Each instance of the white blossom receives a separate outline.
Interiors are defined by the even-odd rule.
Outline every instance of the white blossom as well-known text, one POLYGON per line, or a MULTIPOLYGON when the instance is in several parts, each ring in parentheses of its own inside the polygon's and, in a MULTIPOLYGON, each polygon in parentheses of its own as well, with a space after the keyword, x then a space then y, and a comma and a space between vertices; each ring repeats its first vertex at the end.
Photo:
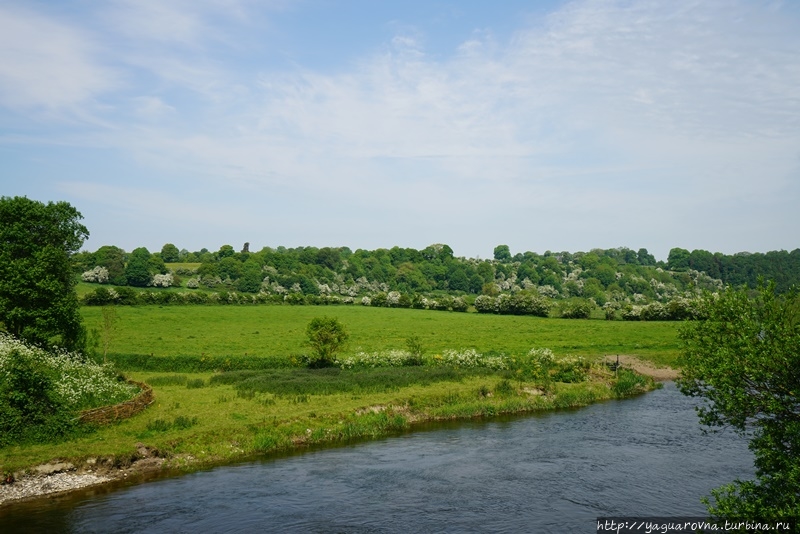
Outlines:
POLYGON ((101 266, 97 266, 90 270, 82 273, 81 277, 84 282, 97 283, 106 283, 109 278, 109 273, 107 268, 101 266))

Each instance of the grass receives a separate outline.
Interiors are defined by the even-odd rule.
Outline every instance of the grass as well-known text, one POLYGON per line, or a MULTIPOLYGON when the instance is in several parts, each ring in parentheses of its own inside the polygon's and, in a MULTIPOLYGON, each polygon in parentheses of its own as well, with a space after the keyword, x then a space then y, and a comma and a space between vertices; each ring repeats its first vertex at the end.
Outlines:
MULTIPOLYGON (((334 316, 346 326, 351 336, 346 353, 369 352, 406 348, 407 339, 416 335, 427 354, 439 354, 448 349, 473 348, 481 352, 524 354, 533 347, 548 347, 558 355, 602 356, 606 354, 632 354, 660 365, 675 365, 679 349, 676 322, 635 322, 564 319, 458 313, 409 309, 374 308, 359 306, 261 306, 152 306, 118 307, 117 331, 111 344, 111 353, 166 357, 186 356, 192 359, 211 357, 226 359, 247 358, 270 358, 275 360, 269 367, 279 366, 282 360, 287 366, 289 356, 307 352, 305 328, 314 317, 325 315, 334 316)), ((81 311, 88 329, 101 328, 102 316, 100 307, 83 307, 81 311)))
MULTIPOLYGON (((89 458, 116 458, 123 463, 130 460, 140 442, 168 457, 170 466, 191 469, 243 458, 261 452, 286 451, 308 445, 337 443, 350 440, 370 438, 408 430, 416 423, 583 406, 600 400, 617 398, 613 386, 613 373, 598 367, 594 372, 602 375, 600 379, 574 384, 551 383, 546 394, 541 384, 512 380, 497 374, 466 373, 450 376, 429 384, 411 383, 384 388, 341 388, 337 391, 315 389, 313 385, 303 393, 281 387, 275 376, 271 385, 252 389, 241 387, 248 380, 234 372, 229 379, 219 379, 222 375, 207 373, 180 375, 166 375, 134 372, 130 378, 154 385, 155 402, 143 412, 131 418, 61 443, 45 445, 13 446, 3 449, 1 472, 9 472, 59 458, 78 464, 89 458), (188 388, 191 381, 203 381, 205 388, 188 388)), ((342 371, 339 375, 361 376, 361 382, 379 383, 382 379, 366 370, 342 371)))
MULTIPOLYGON (((0 474, 60 458, 78 464, 90 458, 113 458, 115 463, 130 463, 139 441, 170 459, 168 466, 190 469, 217 464, 264 452, 287 451, 303 446, 369 438, 405 431, 422 422, 584 406, 593 402, 633 395, 654 387, 652 380, 623 373, 618 381, 606 367, 597 364, 588 372, 592 380, 566 384, 552 379, 540 383, 523 373, 430 366, 308 370, 291 366, 291 356, 304 352, 305 327, 313 317, 331 315, 346 325, 351 337, 347 352, 405 349, 409 338, 415 337, 429 357, 453 349, 472 348, 483 353, 527 354, 531 347, 549 347, 559 356, 576 355, 592 360, 607 354, 632 354, 661 365, 674 364, 678 353, 677 323, 611 322, 600 320, 570 320, 352 306, 329 307, 283 306, 145 306, 117 308, 119 320, 113 337, 110 358, 130 363, 126 376, 152 385, 156 402, 136 416, 59 443, 5 447, 0 455, 0 474), (244 360, 264 368, 224 373, 202 372, 204 359, 213 363, 244 360)), ((83 307, 86 327, 101 329, 101 308, 83 307)))

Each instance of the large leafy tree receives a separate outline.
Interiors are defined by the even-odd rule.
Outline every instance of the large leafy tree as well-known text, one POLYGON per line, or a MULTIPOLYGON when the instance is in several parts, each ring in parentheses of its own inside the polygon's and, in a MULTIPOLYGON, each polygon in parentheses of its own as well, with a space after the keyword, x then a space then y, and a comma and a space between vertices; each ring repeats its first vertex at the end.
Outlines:
POLYGON ((697 409, 702 424, 713 426, 731 426, 739 432, 751 436, 750 448, 755 454, 756 481, 736 481, 713 492, 716 502, 708 505, 712 514, 725 517, 754 517, 773 518, 800 517, 800 295, 796 287, 784 295, 776 295, 774 285, 760 288, 755 298, 750 298, 745 290, 729 289, 722 294, 706 296, 701 307, 702 320, 688 322, 681 330, 683 345, 683 368, 679 386, 684 394, 702 398, 707 402, 697 409))
POLYGON ((104 267, 108 270, 110 283, 116 285, 124 285, 127 283, 125 275, 125 252, 121 248, 114 246, 101 246, 94 254, 94 264, 98 266, 104 267))
POLYGON ((171 263, 178 262, 180 257, 180 252, 174 244, 168 243, 162 246, 161 253, 161 257, 165 263, 171 263))
POLYGON ((44 203, 23 197, 0 197, 0 321, 6 330, 16 337, 41 346, 61 346, 71 350, 82 349, 85 339, 75 288, 76 280, 71 268, 70 256, 77 252, 90 233, 80 222, 82 215, 67 202, 44 203))
POLYGON ((152 279, 151 264, 151 253, 144 247, 139 247, 131 252, 128 262, 125 268, 125 275, 127 280, 127 284, 136 287, 144 287, 148 285, 152 279))

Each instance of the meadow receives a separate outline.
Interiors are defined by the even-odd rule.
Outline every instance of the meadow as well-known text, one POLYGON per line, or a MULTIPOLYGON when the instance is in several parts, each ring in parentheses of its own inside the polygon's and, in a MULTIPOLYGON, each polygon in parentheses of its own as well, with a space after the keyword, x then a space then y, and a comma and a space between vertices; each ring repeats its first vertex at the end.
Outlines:
MULTIPOLYGON (((114 355, 137 355, 155 358, 182 355, 194 358, 222 358, 242 362, 242 368, 247 368, 246 360, 269 358, 278 367, 282 361, 288 365, 291 356, 307 352, 305 328, 312 318, 324 315, 335 317, 345 325, 351 336, 345 353, 386 351, 405 348, 408 337, 417 336, 428 355, 439 354, 448 349, 474 349, 483 353, 525 354, 533 347, 550 349, 558 356, 583 356, 591 359, 614 354, 634 355, 662 366, 675 365, 679 353, 678 322, 634 322, 546 318, 355 306, 262 306, 117 306, 118 318, 109 351, 114 355)), ((98 307, 83 307, 81 311, 88 329, 102 329, 102 310, 98 307)))

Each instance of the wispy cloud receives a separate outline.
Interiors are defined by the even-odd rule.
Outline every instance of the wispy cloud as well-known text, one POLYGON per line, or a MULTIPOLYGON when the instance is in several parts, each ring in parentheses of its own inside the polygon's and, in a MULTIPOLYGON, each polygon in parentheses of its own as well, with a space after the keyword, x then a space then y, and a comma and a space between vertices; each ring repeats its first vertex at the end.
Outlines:
POLYGON ((80 106, 93 106, 96 97, 120 85, 119 72, 101 65, 97 61, 99 46, 88 33, 52 16, 43 16, 18 6, 0 5, 0 102, 3 106, 16 110, 74 111, 80 106))

